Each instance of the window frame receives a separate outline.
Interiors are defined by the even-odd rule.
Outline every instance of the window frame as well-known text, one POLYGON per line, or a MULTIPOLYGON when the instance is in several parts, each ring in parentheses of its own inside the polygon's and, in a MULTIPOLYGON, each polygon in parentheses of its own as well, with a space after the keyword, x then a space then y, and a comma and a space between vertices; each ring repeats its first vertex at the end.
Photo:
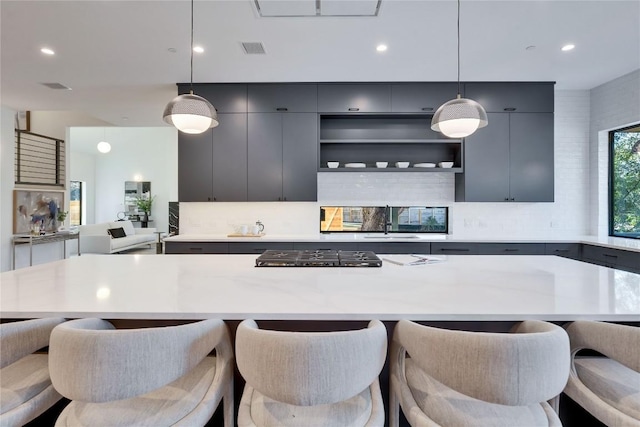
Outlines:
POLYGON ((633 236, 616 234, 614 230, 614 186, 615 182, 614 167, 614 135, 617 133, 632 129, 638 129, 640 133, 640 122, 635 124, 621 128, 611 130, 608 134, 608 154, 609 156, 608 165, 608 235, 611 237, 640 240, 640 234, 637 236, 633 236))

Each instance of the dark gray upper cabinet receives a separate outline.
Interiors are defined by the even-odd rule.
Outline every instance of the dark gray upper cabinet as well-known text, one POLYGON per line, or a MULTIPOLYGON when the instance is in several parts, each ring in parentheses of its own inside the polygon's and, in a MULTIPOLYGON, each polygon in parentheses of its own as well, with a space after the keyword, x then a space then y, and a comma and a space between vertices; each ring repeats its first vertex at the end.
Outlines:
POLYGON ((219 114, 220 125, 212 130, 213 146, 213 188, 212 195, 213 201, 247 201, 247 115, 239 113, 219 114))
POLYGON ((546 82, 534 83, 502 82, 494 83, 465 83, 464 97, 472 99, 480 103, 487 112, 554 112, 554 84, 546 82))
POLYGON ((333 83, 331 84, 318 84, 318 112, 391 112, 391 84, 376 83, 366 84, 351 84, 333 83))
POLYGON ((247 201, 247 122, 246 114, 219 114, 220 125, 199 135, 188 135, 180 132, 178 138, 178 198, 182 202, 225 201, 247 201))
POLYGON ((283 199, 289 201, 317 201, 317 159, 318 155, 317 134, 318 119, 316 113, 289 113, 282 115, 283 123, 283 199))
POLYGON ((488 113, 489 125, 465 139, 464 162, 465 166, 464 175, 456 175, 456 201, 479 202, 496 202, 500 201, 519 202, 554 202, 554 160, 553 113, 488 113))
POLYGON ((212 131, 211 129, 201 134, 193 135, 178 132, 178 200, 182 202, 198 202, 211 200, 213 192, 213 175, 212 164, 213 150, 212 131))
POLYGON ((248 113, 248 201, 317 201, 317 115, 313 113, 248 113))
POLYGON ((317 84, 248 84, 248 112, 317 112, 317 84))
POLYGON ((510 114, 510 130, 509 134, 510 146, 510 198, 514 201, 541 202, 554 202, 554 122, 553 113, 525 113, 523 114, 510 114))
MULTIPOLYGON (((247 84, 237 83, 239 84, 221 84, 202 83, 193 85, 194 94, 202 97, 208 100, 216 109, 218 113, 240 113, 247 112, 247 84)), ((179 94, 189 93, 190 88, 190 84, 178 84, 179 94)))
POLYGON ((444 103, 455 98, 457 94, 457 83, 399 83, 391 85, 391 112, 409 112, 434 113, 444 103))

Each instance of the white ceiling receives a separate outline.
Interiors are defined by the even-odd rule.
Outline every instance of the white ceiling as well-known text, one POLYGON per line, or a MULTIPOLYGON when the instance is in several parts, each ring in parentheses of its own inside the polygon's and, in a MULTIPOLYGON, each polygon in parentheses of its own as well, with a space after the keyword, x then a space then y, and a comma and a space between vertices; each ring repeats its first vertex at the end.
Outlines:
MULTIPOLYGON (((165 105, 176 93, 176 82, 189 82, 190 8, 189 0, 157 1, 60 1, 0 0, 1 61, 0 88, 1 103, 17 110, 77 110, 118 126, 164 126, 161 117, 165 105), (73 90, 51 90, 40 83, 60 82, 73 90), (56 50, 56 56, 45 56, 38 51, 45 45, 56 50)), ((194 82, 372 81, 454 81, 456 77, 456 0, 383 0, 377 17, 259 17, 253 0, 199 0, 195 2, 195 42, 204 46, 206 53, 194 56, 194 82), (245 55, 240 42, 263 42, 266 55, 245 55), (382 55, 376 52, 375 45, 386 42, 390 49, 382 55)), ((461 6, 461 79, 480 81, 557 81, 557 89, 589 89, 640 68, 640 0, 612 1, 500 1, 464 0, 461 6), (560 52, 560 47, 569 41, 578 47, 569 53, 560 52)))

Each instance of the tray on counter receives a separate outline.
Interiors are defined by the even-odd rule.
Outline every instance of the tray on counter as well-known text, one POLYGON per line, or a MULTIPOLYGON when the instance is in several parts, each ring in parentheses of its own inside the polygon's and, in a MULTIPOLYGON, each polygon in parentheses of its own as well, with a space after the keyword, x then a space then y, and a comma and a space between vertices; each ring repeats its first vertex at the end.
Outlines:
POLYGON ((261 237, 265 235, 265 233, 253 234, 247 233, 249 234, 231 233, 233 234, 228 234, 227 237, 261 237))

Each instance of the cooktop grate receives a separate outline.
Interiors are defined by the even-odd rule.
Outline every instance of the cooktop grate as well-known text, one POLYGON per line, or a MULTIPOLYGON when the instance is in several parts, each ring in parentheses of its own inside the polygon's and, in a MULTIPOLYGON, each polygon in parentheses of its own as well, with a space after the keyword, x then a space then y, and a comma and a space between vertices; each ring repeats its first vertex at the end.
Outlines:
POLYGON ((256 267, 336 267, 340 266, 345 267, 382 267, 382 262, 375 253, 370 251, 346 251, 324 250, 305 251, 289 250, 267 250, 256 259, 256 267))

